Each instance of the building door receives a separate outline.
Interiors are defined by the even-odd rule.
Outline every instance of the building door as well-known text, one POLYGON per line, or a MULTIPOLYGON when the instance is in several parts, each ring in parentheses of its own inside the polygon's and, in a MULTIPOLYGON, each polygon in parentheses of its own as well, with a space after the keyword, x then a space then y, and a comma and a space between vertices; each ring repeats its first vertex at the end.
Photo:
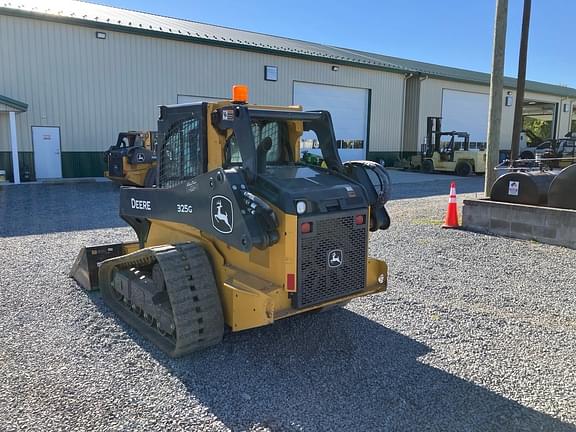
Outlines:
MULTIPOLYGON (((330 112, 332 119, 339 152, 342 161, 355 160, 365 160, 366 152, 368 128, 369 96, 369 90, 367 89, 298 82, 294 82, 293 103, 302 106, 305 111, 318 110, 326 110, 330 112)), ((307 151, 311 153, 320 154, 316 139, 305 132, 302 137, 301 144, 301 153, 307 151)))
POLYGON ((32 127, 32 136, 34 151, 34 158, 36 179, 62 178, 60 138, 60 131, 59 127, 32 127))
POLYGON ((442 98, 442 131, 453 131, 468 132, 470 135, 470 143, 485 144, 487 140, 488 110, 489 98, 487 94, 447 89, 443 89, 442 98))
POLYGON ((523 106, 523 121, 522 128, 525 132, 527 136, 527 141, 535 145, 544 140, 556 138, 556 124, 558 109, 557 103, 544 102, 525 99, 523 106))

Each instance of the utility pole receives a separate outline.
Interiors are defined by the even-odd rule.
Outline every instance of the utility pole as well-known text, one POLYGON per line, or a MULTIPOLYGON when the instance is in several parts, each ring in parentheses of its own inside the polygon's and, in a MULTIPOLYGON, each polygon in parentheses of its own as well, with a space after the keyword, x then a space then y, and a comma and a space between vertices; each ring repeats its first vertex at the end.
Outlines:
POLYGON ((529 29, 531 10, 531 0, 524 0, 523 16, 520 47, 518 68, 517 89, 515 105, 513 131, 511 149, 511 161, 518 159, 519 153, 519 145, 520 135, 523 124, 523 106, 525 90, 526 71, 527 61, 527 54, 529 29))
POLYGON ((496 9, 494 29, 493 56, 490 85, 489 118, 487 134, 487 154, 485 180, 485 196, 489 196, 493 184, 496 179, 496 173, 494 169, 498 163, 499 157, 502 106, 503 100, 503 87, 505 44, 507 22, 508 0, 496 0, 496 9))

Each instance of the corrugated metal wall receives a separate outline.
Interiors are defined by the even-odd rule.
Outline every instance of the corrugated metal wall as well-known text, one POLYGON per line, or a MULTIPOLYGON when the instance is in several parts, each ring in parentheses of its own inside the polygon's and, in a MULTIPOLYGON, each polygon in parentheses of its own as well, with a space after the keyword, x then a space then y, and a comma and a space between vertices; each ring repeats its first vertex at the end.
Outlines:
POLYGON ((6 151, 11 149, 10 137, 9 122, 9 114, 7 113, 0 112, 0 151, 6 151))
MULTIPOLYGON (((130 129, 156 129, 157 105, 175 103, 178 94, 211 96, 228 96, 232 84, 241 82, 250 85, 251 101, 255 103, 284 105, 292 103, 293 80, 368 88, 372 90, 371 108, 370 151, 399 151, 401 142, 403 75, 344 66, 334 73, 330 64, 142 36, 108 31, 106 40, 95 39, 95 29, 22 18, 0 16, 0 79, 3 94, 30 104, 28 112, 18 115, 20 150, 32 150, 31 126, 60 126, 62 152, 87 152, 102 151, 114 142, 119 131, 130 129), (278 82, 263 81, 264 65, 278 65, 278 82)), ((0 150, 10 149, 3 130, 0 134, 0 150)))
MULTIPOLYGON (((426 131, 426 118, 429 116, 441 116, 442 112, 442 93, 443 89, 447 89, 489 94, 489 86, 484 86, 458 82, 434 79, 429 79, 422 81, 420 104, 419 142, 423 144, 426 131)), ((570 126, 571 112, 564 113, 562 109, 562 103, 571 103, 574 101, 558 96, 529 92, 526 92, 525 99, 532 99, 544 102, 558 103, 558 111, 557 136, 562 137, 569 131, 570 126)), ((502 117, 501 144, 501 148, 509 150, 512 139, 512 135, 514 111, 514 105, 510 106, 503 106, 502 117)), ((510 90, 514 99, 516 96, 516 90, 505 89, 505 93, 510 90)))
POLYGON ((419 124, 420 96, 421 80, 419 76, 412 76, 406 80, 405 97, 404 114, 403 151, 408 152, 414 152, 419 151, 420 147, 418 139, 419 135, 419 124))

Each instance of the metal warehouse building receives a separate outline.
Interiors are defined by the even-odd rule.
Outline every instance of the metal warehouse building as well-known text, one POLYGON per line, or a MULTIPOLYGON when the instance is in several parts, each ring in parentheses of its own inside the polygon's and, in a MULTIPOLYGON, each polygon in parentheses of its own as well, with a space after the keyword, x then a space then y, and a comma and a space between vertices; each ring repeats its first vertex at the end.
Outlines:
MULTIPOLYGON (((229 97, 232 83, 243 83, 249 86, 251 103, 281 105, 300 104, 306 109, 328 109, 332 114, 342 159, 384 159, 390 164, 402 154, 413 154, 424 140, 427 116, 443 116, 446 130, 469 131, 473 142, 486 142, 489 75, 345 49, 75 1, 47 2, 22 0, 5 3, 0 0, 0 167, 13 179, 12 162, 18 154, 20 176, 23 181, 45 178, 101 176, 103 171, 102 152, 113 144, 119 131, 155 129, 159 105, 229 97)), ((576 89, 528 81, 524 115, 550 137, 562 136, 571 130, 576 89)), ((503 118, 502 147, 510 148, 515 81, 508 79, 503 118)))

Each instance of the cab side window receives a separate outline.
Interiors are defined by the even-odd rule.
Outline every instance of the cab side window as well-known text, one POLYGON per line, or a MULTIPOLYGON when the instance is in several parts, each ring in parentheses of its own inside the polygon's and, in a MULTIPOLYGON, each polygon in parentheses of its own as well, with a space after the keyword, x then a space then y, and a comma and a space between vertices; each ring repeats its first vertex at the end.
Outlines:
POLYGON ((202 160, 199 127, 199 122, 197 118, 193 117, 182 121, 175 124, 166 135, 161 157, 159 182, 161 188, 168 188, 173 187, 182 182, 198 175, 202 172, 202 160))
POLYGON ((266 157, 267 163, 279 163, 288 160, 286 153, 286 143, 284 142, 285 134, 281 133, 281 126, 276 122, 272 122, 264 125, 259 129, 260 134, 256 141, 257 145, 263 142, 266 138, 270 139, 272 144, 270 150, 267 152, 266 157))

